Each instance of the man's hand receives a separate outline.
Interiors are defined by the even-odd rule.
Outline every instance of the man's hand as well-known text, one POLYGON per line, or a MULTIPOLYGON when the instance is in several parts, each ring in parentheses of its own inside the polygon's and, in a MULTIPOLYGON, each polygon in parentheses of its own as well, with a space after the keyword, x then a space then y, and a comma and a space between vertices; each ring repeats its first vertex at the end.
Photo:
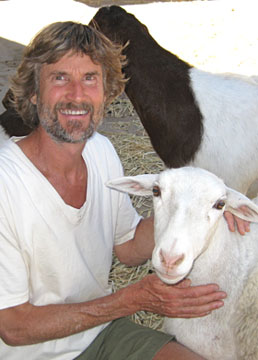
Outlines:
POLYGON ((134 295, 135 302, 139 305, 139 310, 144 310, 159 314, 163 316, 172 317, 188 318, 201 317, 209 314, 213 310, 220 308, 224 304, 222 300, 226 297, 226 293, 219 290, 218 285, 214 284, 195 286, 191 286, 191 283, 189 279, 183 281, 175 285, 168 285, 164 283, 154 274, 146 276, 146 277, 132 286, 136 288, 134 295))
POLYGON ((241 219, 238 217, 227 211, 225 211, 224 216, 228 224, 228 227, 231 232, 234 232, 236 228, 241 235, 245 235, 245 233, 250 231, 250 224, 248 221, 241 219))

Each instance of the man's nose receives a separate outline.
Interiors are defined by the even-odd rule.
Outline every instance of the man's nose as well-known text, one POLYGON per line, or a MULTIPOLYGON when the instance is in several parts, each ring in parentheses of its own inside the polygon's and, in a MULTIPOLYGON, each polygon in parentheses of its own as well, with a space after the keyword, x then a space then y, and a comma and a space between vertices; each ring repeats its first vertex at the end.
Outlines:
POLYGON ((80 81, 73 81, 71 82, 70 82, 66 96, 69 101, 71 101, 79 103, 83 101, 87 98, 87 93, 84 84, 80 81))

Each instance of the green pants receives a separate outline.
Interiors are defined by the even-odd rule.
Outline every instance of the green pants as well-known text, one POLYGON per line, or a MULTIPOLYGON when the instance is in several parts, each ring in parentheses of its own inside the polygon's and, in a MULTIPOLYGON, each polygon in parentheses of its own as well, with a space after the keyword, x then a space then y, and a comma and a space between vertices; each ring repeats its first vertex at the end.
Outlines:
POLYGON ((126 318, 122 318, 112 322, 112 323, 103 330, 93 342, 76 360, 151 360, 160 349, 166 344, 173 339, 173 336, 168 335, 158 331, 142 326, 136 324, 126 318))

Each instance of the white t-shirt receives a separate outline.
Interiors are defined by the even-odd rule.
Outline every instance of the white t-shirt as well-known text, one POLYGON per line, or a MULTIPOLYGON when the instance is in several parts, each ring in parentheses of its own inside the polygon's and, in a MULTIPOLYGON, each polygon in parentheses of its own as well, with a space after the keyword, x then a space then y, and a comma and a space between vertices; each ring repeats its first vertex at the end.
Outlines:
MULTIPOLYGON (((11 139, 0 149, 0 309, 18 305, 28 301, 35 305, 74 303, 90 300, 110 294, 112 290, 108 282, 108 278, 111 266, 113 245, 122 243, 132 238, 140 218, 133 208, 127 195, 107 188, 104 183, 109 179, 123 176, 122 166, 113 147, 107 138, 97 133, 86 144, 83 155, 88 171, 87 200, 80 210, 67 205, 49 182, 35 167, 15 143, 15 139, 11 139)), ((81 353, 107 324, 65 338, 32 345, 16 347, 8 346, 0 340, 0 360, 18 360, 25 359, 32 360, 73 359, 81 353)))

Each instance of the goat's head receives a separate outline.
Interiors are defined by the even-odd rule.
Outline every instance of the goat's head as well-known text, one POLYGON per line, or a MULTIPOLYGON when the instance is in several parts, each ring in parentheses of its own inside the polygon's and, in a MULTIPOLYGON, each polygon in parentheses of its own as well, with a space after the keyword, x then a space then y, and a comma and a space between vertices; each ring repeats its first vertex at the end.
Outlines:
POLYGON ((94 26, 102 32, 106 36, 112 41, 125 45, 130 38, 130 42, 134 40, 137 41, 141 33, 145 34, 149 34, 146 26, 136 19, 134 15, 128 13, 122 8, 118 6, 114 5, 109 7, 110 6, 100 8, 91 21, 90 20, 89 26, 94 26), (135 33, 135 37, 131 35, 135 33), (129 33, 131 34, 129 37, 129 33))
POLYGON ((107 185, 112 188, 132 194, 141 195, 153 195, 155 235, 155 246, 152 257, 153 265, 160 279, 169 284, 177 283, 189 274, 195 259, 201 255, 207 248, 218 223, 226 209, 242 218, 251 221, 258 221, 258 207, 251 201, 243 195, 225 186, 222 180, 213 174, 205 170, 191 167, 182 167, 184 168, 166 170, 158 175, 143 175, 132 177, 126 177, 109 181, 107 185), (245 208, 238 208, 244 204, 245 208))

